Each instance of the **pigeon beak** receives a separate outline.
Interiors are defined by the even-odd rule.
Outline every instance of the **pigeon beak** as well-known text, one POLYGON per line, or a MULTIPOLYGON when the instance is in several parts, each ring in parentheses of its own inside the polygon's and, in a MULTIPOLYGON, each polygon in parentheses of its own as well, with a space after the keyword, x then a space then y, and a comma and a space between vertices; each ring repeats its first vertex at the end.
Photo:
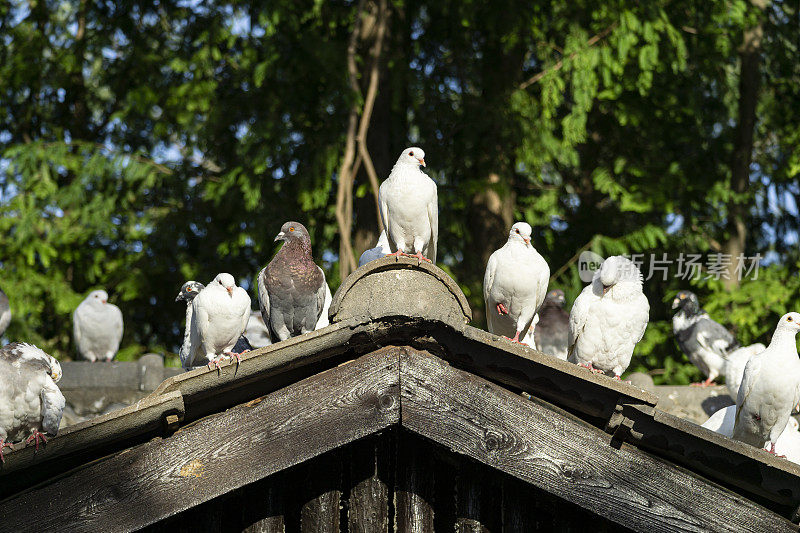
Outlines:
POLYGON ((527 239, 523 238, 524 241, 526 245, 530 245, 530 239, 527 239))
POLYGON ((107 300, 104 299, 100 301, 103 302, 101 303, 106 304, 107 302, 107 300))
POLYGON ((603 294, 605 295, 612 287, 613 286, 603 286, 603 294))
POLYGON ((424 158, 420 158, 422 159, 419 159, 420 164, 422 167, 426 167, 426 162, 425 164, 424 158))
POLYGON ((228 287, 226 288, 228 293, 230 294, 228 295, 232 295, 233 289, 233 287, 228 287))
POLYGON ((679 300, 676 298, 675 298, 672 303, 671 309, 675 309, 677 308, 679 304, 679 300))
POLYGON ((285 236, 285 233, 283 232, 279 232, 276 236, 274 240, 274 242, 279 240, 283 240, 285 236))
POLYGON ((176 302, 183 300, 182 293, 180 293, 176 296, 175 301, 176 302))

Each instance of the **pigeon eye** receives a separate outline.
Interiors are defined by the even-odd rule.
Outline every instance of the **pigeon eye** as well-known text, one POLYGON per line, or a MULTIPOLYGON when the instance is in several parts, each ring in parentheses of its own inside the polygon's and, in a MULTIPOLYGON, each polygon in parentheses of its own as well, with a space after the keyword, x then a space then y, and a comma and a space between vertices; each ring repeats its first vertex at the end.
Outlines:
POLYGON ((793 320, 791 316, 789 317, 787 317, 787 321, 790 322, 794 321, 793 320))
POLYGON ((291 232, 295 231, 295 228, 294 227, 290 227, 289 230, 291 232))
POLYGON ((517 234, 518 234, 521 232, 517 229, 515 230, 517 234))
POLYGON ((414 156, 414 152, 412 150, 410 153, 409 151, 409 156, 413 157, 414 156))

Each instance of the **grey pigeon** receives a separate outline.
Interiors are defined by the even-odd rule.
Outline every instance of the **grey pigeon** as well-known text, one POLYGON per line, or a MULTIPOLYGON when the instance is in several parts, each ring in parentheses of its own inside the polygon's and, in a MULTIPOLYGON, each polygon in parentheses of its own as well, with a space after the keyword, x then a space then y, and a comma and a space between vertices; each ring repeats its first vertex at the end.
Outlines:
MULTIPOLYGON (((182 362, 188 360, 190 352, 192 354, 191 335, 193 312, 193 307, 191 303, 194 299, 205 286, 201 283, 193 280, 191 280, 184 283, 179 292, 175 300, 176 302, 181 301, 186 301, 186 314, 184 340, 179 355, 182 362)), ((244 334, 238 340, 232 351, 237 354, 252 350, 253 347, 244 334)))
POLYGON ((238 340, 246 328, 251 308, 251 298, 243 288, 236 286, 234 277, 228 273, 220 273, 193 299, 190 338, 191 349, 183 363, 184 368, 206 364, 210 367, 220 367, 219 363, 227 356, 233 356, 240 362, 240 354, 232 351, 238 340))
POLYGON ((424 153, 420 148, 413 147, 403 151, 391 171, 389 176, 381 185, 379 191, 380 215, 387 233, 390 248, 395 251, 392 255, 408 255, 431 262, 436 262, 438 231, 438 207, 437 188, 435 182, 420 170, 420 165, 425 166, 424 153))
POLYGON ((381 232, 381 233, 375 247, 364 251, 359 259, 358 266, 360 267, 374 260, 382 258, 391 253, 391 249, 389 243, 385 230, 381 232))
POLYGON ((264 322, 270 330, 270 336, 273 342, 281 341, 313 331, 321 317, 325 303, 327 286, 324 273, 313 261, 310 237, 305 227, 297 222, 285 222, 274 241, 283 240, 284 244, 269 263, 258 275, 258 291, 260 308, 264 322))
POLYGON ((649 320, 649 303, 642 291, 642 276, 637 266, 624 256, 610 256, 593 275, 592 282, 583 290, 573 304, 570 315, 568 360, 596 372, 601 372, 619 379, 629 365, 635 346, 642 338, 649 320))
POLYGON ((11 319, 11 311, 10 307, 9 300, 5 292, 0 289, 0 336, 2 336, 6 330, 10 323, 11 319))
POLYGON ((115 305, 108 303, 108 296, 105 290, 94 290, 79 305, 73 313, 73 331, 75 344, 81 357, 90 361, 111 361, 117 353, 123 334, 123 318, 120 309, 115 305))
POLYGON ((0 460, 3 460, 3 448, 26 438, 28 443, 35 441, 38 450, 40 440, 46 442, 45 434, 53 437, 57 434, 65 403, 65 398, 56 384, 61 379, 61 367, 57 360, 35 346, 22 343, 12 343, 0 348, 0 460))
POLYGON ((546 262, 531 244, 532 227, 524 222, 517 222, 511 228, 506 244, 491 255, 487 263, 483 287, 488 328, 491 333, 504 336, 513 342, 520 343, 519 335, 529 330, 537 310, 544 300, 550 275, 549 267, 546 262))
POLYGON ((774 454, 776 442, 786 427, 793 408, 800 399, 800 365, 795 339, 800 327, 800 313, 790 312, 781 317, 768 347, 761 353, 751 356, 746 365, 736 401, 737 407, 733 434, 733 438, 760 448, 770 443, 769 452, 774 454))
POLYGON ((699 368, 708 379, 695 385, 706 386, 711 385, 718 376, 724 372, 728 353, 740 347, 732 334, 721 325, 710 318, 707 312, 700 308, 697 296, 692 292, 684 290, 678 293, 672 302, 672 309, 679 309, 673 317, 673 330, 679 346, 693 364, 699 368))
POLYGON ((538 312, 539 319, 536 325, 534 337, 536 349, 546 354, 551 355, 563 360, 567 360, 567 352, 569 336, 569 315, 564 308, 566 300, 564 291, 560 289, 555 289, 548 292, 543 303, 538 312))

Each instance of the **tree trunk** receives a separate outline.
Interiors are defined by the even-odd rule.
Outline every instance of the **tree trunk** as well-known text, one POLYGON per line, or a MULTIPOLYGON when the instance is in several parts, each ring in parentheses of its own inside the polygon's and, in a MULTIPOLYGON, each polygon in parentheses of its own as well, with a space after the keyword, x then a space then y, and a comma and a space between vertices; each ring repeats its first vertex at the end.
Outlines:
MULTIPOLYGON (((727 269, 726 287, 730 290, 737 288, 740 282, 739 275, 736 269, 738 258, 744 255, 747 235, 746 222, 749 210, 749 206, 744 196, 749 187, 750 164, 751 165, 760 81, 761 43, 763 35, 763 21, 745 31, 741 48, 739 52, 741 65, 739 87, 738 120, 731 167, 731 189, 734 194, 727 206, 728 219, 727 224, 728 237, 723 247, 723 254, 730 256, 730 263, 727 269)), ((768 0, 751 0, 752 4, 763 12, 768 4, 768 0)))

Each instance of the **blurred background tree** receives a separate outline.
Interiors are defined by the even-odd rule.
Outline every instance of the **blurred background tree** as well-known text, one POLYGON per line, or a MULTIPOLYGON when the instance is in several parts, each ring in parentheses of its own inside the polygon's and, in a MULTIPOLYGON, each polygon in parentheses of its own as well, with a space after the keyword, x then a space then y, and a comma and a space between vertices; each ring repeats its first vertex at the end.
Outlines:
POLYGON ((579 252, 665 254, 673 261, 682 253, 764 256, 757 280, 679 279, 674 262, 666 279, 659 273, 646 282, 652 321, 631 365, 665 382, 685 383, 700 376, 677 349, 671 334, 669 302, 679 288, 693 288, 714 318, 732 328, 742 343, 767 342, 779 314, 800 307, 797 199, 800 129, 794 117, 800 106, 800 66, 793 58, 800 42, 798 4, 757 0, 651 2, 475 1, 360 0, 356 1, 161 1, 14 0, 0 5, 0 264, 0 283, 11 299, 14 318, 6 338, 33 341, 60 358, 72 357, 71 311, 91 288, 106 288, 127 319, 121 359, 149 351, 175 352, 180 341, 183 311, 172 299, 185 279, 210 280, 218 271, 229 271, 246 289, 274 251, 273 236, 287 219, 307 224, 317 257, 334 291, 364 249, 373 246, 379 231, 374 194, 404 146, 421 145, 440 192, 440 263, 461 285, 473 306, 476 326, 484 325, 481 286, 486 259, 502 243, 513 220, 525 219, 535 227, 534 243, 552 267, 551 285, 564 288, 570 302, 582 288, 576 262, 579 252))

